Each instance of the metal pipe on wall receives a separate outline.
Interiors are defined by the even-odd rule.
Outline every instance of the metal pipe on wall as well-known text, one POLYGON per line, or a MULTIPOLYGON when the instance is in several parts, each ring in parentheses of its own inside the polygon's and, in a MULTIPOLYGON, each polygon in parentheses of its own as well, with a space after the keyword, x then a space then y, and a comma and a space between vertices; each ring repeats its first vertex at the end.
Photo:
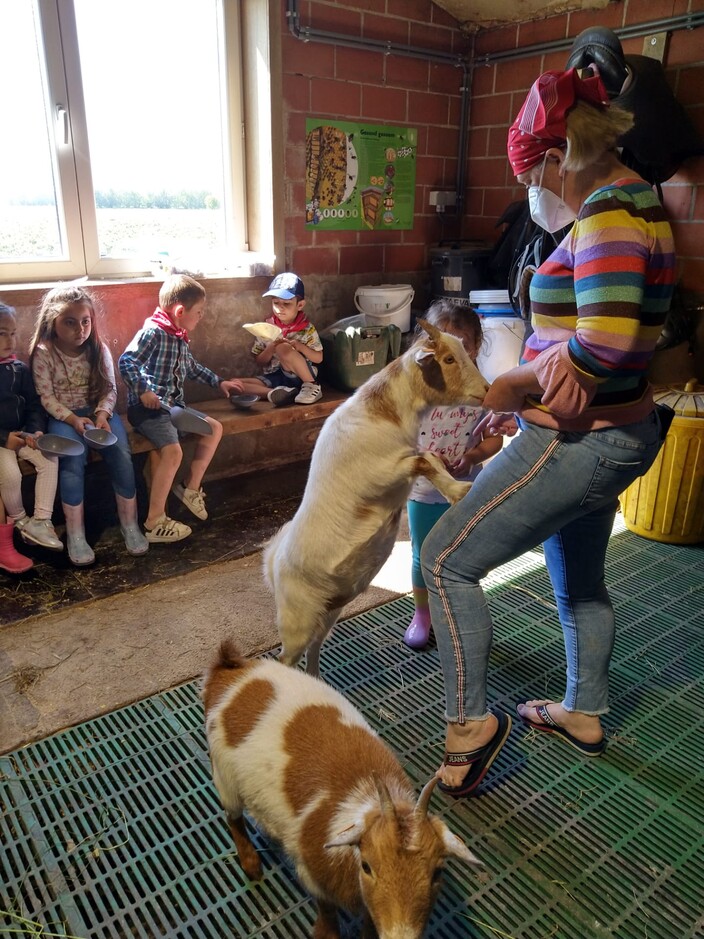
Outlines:
MULTIPOLYGON (((653 21, 613 30, 620 40, 642 37, 655 33, 677 31, 684 29, 692 29, 698 26, 704 25, 704 13, 695 13, 686 15, 653 21)), ((476 67, 483 65, 487 66, 499 62, 504 62, 526 57, 571 49, 575 37, 537 44, 516 49, 483 54, 475 58, 472 63, 476 67)))

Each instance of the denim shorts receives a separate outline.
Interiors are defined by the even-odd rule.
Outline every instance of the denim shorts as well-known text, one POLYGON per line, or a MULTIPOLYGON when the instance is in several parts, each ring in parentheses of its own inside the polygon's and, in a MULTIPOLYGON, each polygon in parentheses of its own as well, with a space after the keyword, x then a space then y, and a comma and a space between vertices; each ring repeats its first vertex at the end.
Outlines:
MULTIPOLYGON (((259 376, 261 382, 271 388, 281 387, 301 389, 302 381, 296 374, 287 372, 280 367, 275 370, 276 371, 259 376)), ((311 372, 313 382, 317 377, 317 367, 307 360, 309 368, 311 372)))
POLYGON ((153 443, 156 448, 160 449, 170 444, 179 443, 180 433, 172 423, 169 413, 162 409, 149 409, 140 403, 128 406, 127 417, 134 430, 140 433, 153 443))

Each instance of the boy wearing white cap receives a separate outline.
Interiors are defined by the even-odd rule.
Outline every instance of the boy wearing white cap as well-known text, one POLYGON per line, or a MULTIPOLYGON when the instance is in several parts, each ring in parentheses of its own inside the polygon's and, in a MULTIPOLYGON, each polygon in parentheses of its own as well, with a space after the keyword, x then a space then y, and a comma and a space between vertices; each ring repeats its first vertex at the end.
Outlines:
POLYGON ((323 347, 316 329, 304 315, 305 293, 302 280, 295 273, 287 272, 276 276, 263 296, 272 298, 272 314, 265 322, 278 331, 273 338, 257 335, 251 351, 262 371, 259 377, 233 379, 241 393, 255 394, 262 398, 266 398, 277 407, 292 403, 310 405, 321 398, 322 392, 317 379, 318 367, 323 357, 323 347))

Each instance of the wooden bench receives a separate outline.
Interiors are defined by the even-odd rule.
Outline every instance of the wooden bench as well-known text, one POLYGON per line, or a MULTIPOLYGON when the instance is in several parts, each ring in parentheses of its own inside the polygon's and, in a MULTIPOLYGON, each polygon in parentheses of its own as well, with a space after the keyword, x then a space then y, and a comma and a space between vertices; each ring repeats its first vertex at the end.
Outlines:
MULTIPOLYGON (((249 432, 309 422, 327 417, 351 395, 323 385, 323 397, 311 405, 299 405, 293 404, 278 408, 265 400, 258 401, 248 410, 238 409, 223 397, 213 400, 189 403, 189 407, 202 412, 219 421, 223 427, 223 437, 249 432)), ((123 414, 122 418, 127 430, 133 454, 147 452, 155 448, 153 444, 142 435, 132 429, 123 414)))
MULTIPOLYGON (((322 421, 350 396, 350 392, 344 392, 322 384, 323 396, 312 405, 299 405, 293 404, 278 408, 265 400, 257 401, 251 409, 245 410, 238 409, 227 399, 223 397, 212 400, 196 402, 188 402, 190 406, 218 420, 223 426, 223 438, 245 433, 264 431, 271 428, 280 428, 322 421)), ((125 415, 121 416, 127 430, 132 451, 135 455, 150 452, 155 446, 145 437, 131 428, 125 415)), ((21 460, 20 464, 24 474, 34 474, 34 469, 32 465, 21 460)), ((89 450, 89 456, 91 460, 99 459, 99 450, 89 450)))

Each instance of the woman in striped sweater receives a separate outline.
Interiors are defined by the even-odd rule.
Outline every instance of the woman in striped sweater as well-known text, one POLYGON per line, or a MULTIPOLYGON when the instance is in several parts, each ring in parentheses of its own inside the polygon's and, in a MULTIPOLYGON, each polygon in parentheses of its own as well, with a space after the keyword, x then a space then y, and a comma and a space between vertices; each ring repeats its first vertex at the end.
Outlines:
POLYGON ((604 582, 605 557, 620 493, 651 466, 661 445, 662 430, 645 373, 671 301, 675 264, 670 226, 652 188, 619 161, 615 143, 632 124, 631 115, 611 105, 599 76, 570 71, 545 73, 536 81, 508 135, 508 158, 519 183, 526 185, 533 218, 551 232, 574 220, 571 230, 529 284, 533 333, 527 342, 523 364, 496 379, 485 398, 487 430, 497 432, 506 418, 518 414, 521 433, 489 463, 467 496, 444 514, 424 542, 422 561, 445 683, 447 731, 445 760, 439 772, 442 788, 456 797, 473 793, 508 737, 512 719, 501 710, 487 710, 487 669, 492 640, 492 624, 480 583, 487 572, 542 543, 563 631, 567 668, 563 700, 531 700, 517 704, 518 716, 535 730, 553 733, 586 756, 599 756, 606 746, 600 716, 608 712, 608 673, 615 632, 614 613, 604 582))

